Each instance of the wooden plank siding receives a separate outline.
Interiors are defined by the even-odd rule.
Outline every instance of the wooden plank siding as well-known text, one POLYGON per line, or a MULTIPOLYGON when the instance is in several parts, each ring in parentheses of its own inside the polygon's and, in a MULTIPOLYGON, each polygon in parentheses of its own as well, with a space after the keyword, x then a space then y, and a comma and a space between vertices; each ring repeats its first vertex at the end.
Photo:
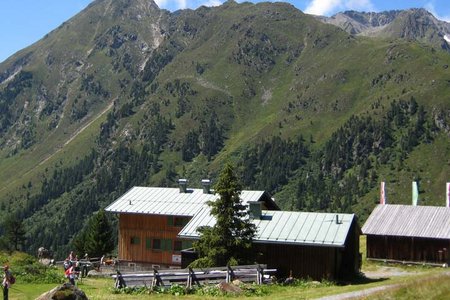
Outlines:
POLYGON ((338 248, 311 246, 306 246, 279 244, 259 244, 254 244, 256 252, 261 253, 257 261, 266 264, 268 268, 275 268, 278 270, 277 275, 281 277, 286 277, 292 274, 296 278, 311 278, 316 280, 320 280, 325 278, 330 279, 335 278, 341 253, 340 249, 338 248))
POLYGON ((254 243, 255 250, 258 254, 257 261, 260 263, 267 264, 267 268, 275 268, 278 270, 277 275, 283 277, 291 275, 296 278, 311 278, 315 280, 330 279, 339 279, 353 276, 359 272, 361 263, 359 249, 359 243, 360 229, 355 219, 352 224, 345 242, 345 247, 339 247, 304 245, 298 245, 286 244, 281 241, 278 243, 254 243))
POLYGON ((181 258, 177 261, 174 260, 175 256, 181 255, 181 251, 175 251, 176 242, 180 243, 186 247, 189 247, 189 241, 178 239, 177 234, 190 218, 184 217, 157 215, 123 214, 119 214, 119 237, 118 246, 119 260, 148 263, 158 265, 162 267, 177 266, 181 266, 181 258), (157 241, 159 239, 159 246, 157 241))
POLYGON ((450 263, 449 251, 450 249, 450 240, 446 239, 416 238, 418 237, 389 236, 367 235, 367 258, 383 259, 403 261, 428 262, 431 263, 450 263))
POLYGON ((360 272, 362 261, 362 254, 359 252, 360 248, 360 239, 361 231, 356 220, 352 224, 345 242, 345 247, 342 254, 342 261, 338 276, 343 277, 351 276, 360 272))

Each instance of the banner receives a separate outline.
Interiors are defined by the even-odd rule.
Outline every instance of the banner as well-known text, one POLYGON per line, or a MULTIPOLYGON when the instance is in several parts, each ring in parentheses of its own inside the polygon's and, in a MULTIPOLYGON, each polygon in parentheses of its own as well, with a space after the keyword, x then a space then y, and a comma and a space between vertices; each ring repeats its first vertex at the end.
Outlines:
POLYGON ((413 206, 417 206, 418 204, 418 199, 419 201, 418 196, 419 196, 418 189, 418 185, 416 181, 413 181, 412 184, 412 204, 413 206))
POLYGON ((450 182, 447 182, 446 185, 446 207, 450 207, 450 182))

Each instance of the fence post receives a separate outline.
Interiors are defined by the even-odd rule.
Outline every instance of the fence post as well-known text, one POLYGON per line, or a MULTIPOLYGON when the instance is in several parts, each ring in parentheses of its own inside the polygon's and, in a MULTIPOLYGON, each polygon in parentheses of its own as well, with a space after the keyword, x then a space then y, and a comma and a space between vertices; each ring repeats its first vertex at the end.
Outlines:
POLYGON ((154 274, 152 282, 152 289, 154 286, 158 286, 160 282, 159 282, 160 280, 158 272, 156 269, 153 269, 154 274))
POLYGON ((230 283, 231 281, 231 271, 230 273, 231 268, 228 264, 227 266, 226 281, 226 283, 230 283))
POLYGON ((189 267, 188 270, 188 276, 187 281, 186 288, 189 289, 192 287, 192 273, 193 271, 191 267, 189 267))
POLYGON ((259 264, 256 271, 257 271, 257 284, 260 285, 262 284, 263 278, 263 270, 259 264))

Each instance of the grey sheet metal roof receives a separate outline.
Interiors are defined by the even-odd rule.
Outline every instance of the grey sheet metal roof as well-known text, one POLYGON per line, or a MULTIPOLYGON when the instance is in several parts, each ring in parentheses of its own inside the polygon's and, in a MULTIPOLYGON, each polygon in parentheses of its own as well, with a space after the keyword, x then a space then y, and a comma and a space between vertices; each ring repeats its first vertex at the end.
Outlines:
MULTIPOLYGON (((347 236, 354 218, 354 214, 319 213, 263 210, 261 219, 254 219, 253 222, 257 228, 257 233, 254 239, 255 242, 306 245, 322 246, 343 247, 347 236), (336 223, 336 215, 338 215, 339 223, 336 223)), ((213 226, 215 223, 215 218, 211 216, 208 209, 204 209, 193 217, 187 225, 179 232, 179 237, 195 239, 200 238, 196 228, 203 226, 213 226)))
MULTIPOLYGON (((180 193, 179 188, 143 187, 134 187, 104 209, 109 212, 118 213, 152 214, 159 215, 194 216, 202 207, 206 206, 206 201, 215 200, 220 196, 213 194, 204 194, 202 189, 188 189, 188 193, 180 193)), ((241 193, 242 202, 253 201, 258 201, 264 193, 264 191, 248 191, 246 190, 241 193)))
POLYGON ((398 205, 378 205, 373 211, 367 220, 362 229, 363 234, 370 235, 402 236, 411 237, 433 238, 440 239, 450 239, 450 208, 444 207, 420 206, 398 205))

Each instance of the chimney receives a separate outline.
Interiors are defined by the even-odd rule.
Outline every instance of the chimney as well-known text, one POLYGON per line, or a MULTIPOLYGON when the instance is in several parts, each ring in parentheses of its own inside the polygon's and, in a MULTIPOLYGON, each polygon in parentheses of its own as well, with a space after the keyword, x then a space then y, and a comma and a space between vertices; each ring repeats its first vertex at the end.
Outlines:
POLYGON ((342 224, 342 220, 339 219, 339 215, 337 213, 335 217, 336 218, 335 221, 336 219, 336 224, 342 224))
POLYGON ((178 180, 180 193, 186 193, 187 191, 187 186, 188 180, 186 179, 180 179, 178 180))
POLYGON ((416 181, 413 181, 412 184, 412 205, 417 207, 419 199, 418 192, 418 185, 416 181))
POLYGON ((201 181, 203 189, 203 193, 206 194, 210 194, 210 192, 211 180, 209 179, 202 179, 201 181))
POLYGON ((385 182, 381 182, 380 195, 380 204, 383 205, 387 204, 387 198, 385 186, 385 182))
POLYGON ((249 208, 249 213, 250 219, 261 219, 262 213, 262 203, 258 201, 250 201, 248 202, 249 208))

